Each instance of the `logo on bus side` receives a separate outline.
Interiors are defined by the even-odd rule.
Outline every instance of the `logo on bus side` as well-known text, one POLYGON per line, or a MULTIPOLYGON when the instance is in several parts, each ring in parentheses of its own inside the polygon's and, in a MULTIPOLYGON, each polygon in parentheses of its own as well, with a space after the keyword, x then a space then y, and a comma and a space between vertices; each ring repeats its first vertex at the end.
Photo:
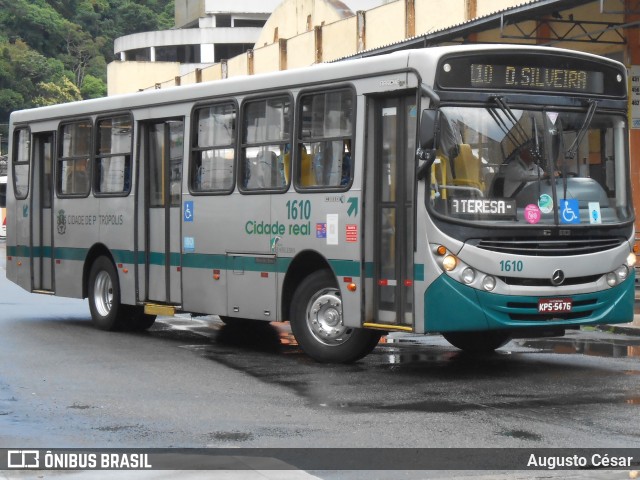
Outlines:
POLYGON ((58 213, 57 216, 57 228, 58 234, 63 235, 66 233, 66 218, 65 211, 61 209, 58 213))

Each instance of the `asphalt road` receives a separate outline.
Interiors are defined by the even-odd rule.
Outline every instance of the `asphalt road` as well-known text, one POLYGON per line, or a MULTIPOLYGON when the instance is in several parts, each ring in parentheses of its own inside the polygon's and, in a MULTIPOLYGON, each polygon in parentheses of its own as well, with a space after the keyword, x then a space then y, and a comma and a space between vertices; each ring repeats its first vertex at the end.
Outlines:
MULTIPOLYGON (((299 351, 286 325, 226 326, 215 317, 192 319, 188 315, 161 319, 146 333, 106 333, 92 328, 86 301, 29 294, 5 279, 4 245, 0 244, 0 448, 30 448, 281 447, 352 447, 415 448, 419 447, 570 448, 640 448, 640 337, 590 331, 569 334, 566 338, 540 341, 512 341, 493 356, 481 359, 468 358, 438 336, 392 335, 364 360, 351 365, 323 365, 314 362, 299 351)), ((354 472, 340 475, 325 471, 313 473, 321 478, 356 478, 354 472)), ((627 478, 628 471, 617 471, 606 477, 579 475, 575 478, 627 478)), ((473 478, 503 478, 476 471, 473 478)), ((377 472, 367 478, 400 478, 377 472)), ((413 473, 407 473, 401 478, 426 478, 413 473)), ((523 475, 505 478, 535 478, 523 475)), ((544 478, 556 478, 546 471, 544 478)))

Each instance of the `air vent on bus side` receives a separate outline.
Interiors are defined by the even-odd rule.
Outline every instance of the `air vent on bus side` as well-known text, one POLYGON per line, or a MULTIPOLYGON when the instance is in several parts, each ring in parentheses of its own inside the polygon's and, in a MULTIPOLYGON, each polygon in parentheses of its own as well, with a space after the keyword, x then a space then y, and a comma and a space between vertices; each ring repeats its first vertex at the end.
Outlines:
POLYGON ((567 256, 582 255, 600 252, 615 248, 623 244, 625 240, 621 238, 594 238, 592 239, 560 240, 516 239, 484 240, 469 240, 467 243, 482 249, 495 252, 515 255, 538 256, 567 256))

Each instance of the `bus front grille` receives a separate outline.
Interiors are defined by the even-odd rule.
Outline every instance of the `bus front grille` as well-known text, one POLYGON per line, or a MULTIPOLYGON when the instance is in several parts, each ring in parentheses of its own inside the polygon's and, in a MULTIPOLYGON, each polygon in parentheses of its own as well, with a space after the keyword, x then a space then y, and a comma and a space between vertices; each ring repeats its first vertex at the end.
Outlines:
POLYGON ((592 239, 560 240, 516 239, 482 240, 468 241, 468 243, 482 249, 494 252, 515 255, 538 256, 571 256, 582 255, 601 252, 613 249, 623 244, 625 240, 621 238, 594 238, 592 239))
MULTIPOLYGON (((552 287, 553 285, 550 278, 531 278, 509 277, 502 277, 501 275, 500 279, 505 283, 512 286, 531 287, 552 287)), ((604 274, 598 274, 586 276, 566 278, 561 285, 565 286, 570 286, 587 284, 595 282, 604 274)))

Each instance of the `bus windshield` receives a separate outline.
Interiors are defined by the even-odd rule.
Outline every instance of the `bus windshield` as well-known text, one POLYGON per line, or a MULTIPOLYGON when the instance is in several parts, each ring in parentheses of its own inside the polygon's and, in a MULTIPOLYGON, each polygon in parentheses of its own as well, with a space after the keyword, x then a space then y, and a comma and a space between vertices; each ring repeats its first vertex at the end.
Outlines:
POLYGON ((619 224, 631 220, 630 192, 626 143, 626 124, 624 116, 599 112, 594 101, 588 109, 580 111, 551 108, 531 110, 510 107, 498 98, 492 106, 483 108, 452 106, 442 107, 440 113, 440 131, 436 158, 431 168, 428 204, 433 213, 460 222, 524 226, 619 224))

